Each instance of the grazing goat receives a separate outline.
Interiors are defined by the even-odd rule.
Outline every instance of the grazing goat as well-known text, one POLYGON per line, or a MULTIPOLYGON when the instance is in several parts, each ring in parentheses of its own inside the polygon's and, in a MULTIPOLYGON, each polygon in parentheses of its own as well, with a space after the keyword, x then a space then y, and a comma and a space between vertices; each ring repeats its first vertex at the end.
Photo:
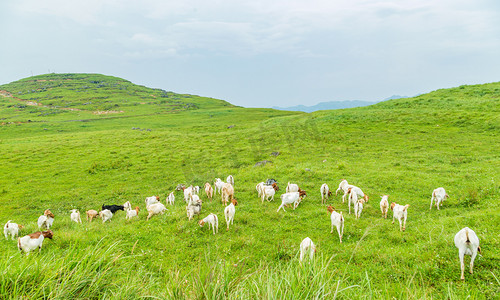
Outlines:
POLYGON ((336 212, 334 207, 330 205, 330 206, 327 207, 327 209, 331 214, 331 232, 329 233, 333 233, 333 228, 334 226, 337 228, 338 236, 339 234, 340 243, 342 243, 342 239, 344 226, 344 219, 341 211, 340 213, 336 212))
POLYGON ((387 195, 383 195, 382 197, 381 195, 380 208, 382 213, 382 217, 386 219, 387 217, 388 207, 389 209, 388 197, 387 195))
POLYGON ((123 205, 104 205, 103 203, 102 208, 102 210, 108 210, 112 212, 110 213, 115 213, 119 210, 120 210, 124 211, 125 209, 123 205))
POLYGON ((231 204, 230 204, 225 208, 224 212, 225 218, 227 225, 227 230, 229 230, 229 226, 230 222, 232 225, 234 221, 235 210, 235 206, 237 206, 237 201, 236 199, 232 199, 231 204))
POLYGON ((220 178, 216 178, 215 183, 214 181, 215 190, 215 194, 219 193, 220 195, 223 185, 224 187, 224 183, 220 178))
POLYGON ((44 211, 44 215, 40 216, 38 219, 37 223, 39 228, 42 229, 50 229, 54 221, 55 215, 48 209, 44 211))
POLYGON ((234 197, 234 190, 233 185, 232 185, 229 183, 225 183, 222 189, 221 198, 222 201, 225 205, 231 201, 234 197))
POLYGON ((174 191, 173 193, 172 191, 166 199, 166 204, 174 205, 175 199, 174 191))
POLYGON ((152 216, 160 214, 162 214, 167 210, 165 206, 161 203, 155 203, 146 207, 146 209, 148 212, 147 220, 149 220, 152 216))
POLYGON ((345 200, 345 196, 347 195, 348 189, 348 184, 347 180, 343 179, 339 185, 337 190, 336 191, 336 195, 341 189, 344 193, 344 194, 342 198, 343 204, 345 200))
POLYGON ((214 236, 217 231, 218 234, 218 218, 215 214, 211 213, 209 215, 198 222, 199 226, 202 227, 206 223, 210 224, 209 225, 208 227, 210 230, 210 226, 211 224, 213 231, 214 236))
POLYGON ((290 193, 285 193, 280 196, 282 202, 281 204, 278 208, 277 213, 281 208, 285 212, 284 206, 288 204, 294 204, 293 208, 295 211, 295 209, 298 205, 300 201, 300 196, 299 192, 292 192, 290 193))
POLYGON ((198 186, 194 186, 192 189, 192 193, 198 195, 199 195, 200 189, 200 187, 198 186))
POLYGON ((348 202, 349 214, 351 214, 351 204, 353 204, 355 206, 358 201, 358 197, 357 193, 348 193, 349 197, 348 198, 348 202))
POLYGON ((102 220, 103 224, 104 223, 109 220, 113 217, 113 214, 110 210, 106 209, 105 209, 100 212, 99 211, 99 216, 102 220))
POLYGON ((72 221, 73 221, 77 223, 82 223, 80 215, 80 212, 76 209, 72 209, 71 212, 71 216, 70 214, 71 220, 72 221))
POLYGON ((5 224, 4 229, 4 234, 6 239, 8 239, 8 235, 10 234, 13 241, 14 239, 14 237, 19 235, 19 229, 25 228, 21 225, 19 225, 15 223, 11 223, 11 220, 10 220, 5 224))
POLYGON ((322 200, 322 204, 326 202, 325 199, 328 200, 332 193, 329 189, 328 185, 325 183, 321 185, 320 191, 322 200))
POLYGON ((160 197, 158 196, 152 196, 150 197, 146 197, 145 201, 146 207, 152 204, 159 203, 160 197))
POLYGON ((363 211, 363 206, 364 202, 365 202, 363 198, 359 199, 358 200, 354 205, 354 211, 356 219, 359 219, 361 215, 362 209, 363 211))
POLYGON ((430 211, 432 208, 433 201, 435 201, 435 204, 438 210, 440 210, 440 206, 443 201, 447 198, 449 198, 449 197, 444 188, 440 187, 436 189, 435 189, 432 194, 430 206, 430 211))
POLYGON ((298 192, 299 190, 299 186, 296 184, 295 184, 288 182, 286 189, 286 193, 293 192, 298 192))
POLYGON ((397 204, 394 202, 391 203, 391 210, 393 210, 393 217, 392 224, 394 223, 394 219, 397 218, 400 224, 400 231, 405 231, 406 227, 407 214, 407 210, 410 205, 408 204, 404 206, 397 204))
POLYGON ((316 251, 316 247, 312 241, 309 237, 307 237, 301 242, 300 247, 300 262, 302 262, 304 257, 308 252, 309 254, 309 258, 312 260, 316 251))
POLYGON ((123 206, 125 211, 132 209, 131 203, 128 201, 124 203, 123 206))
POLYGON ((95 210, 90 210, 86 211, 87 220, 88 222, 92 222, 93 218, 95 218, 99 217, 99 213, 95 210))
POLYGON ((18 248, 20 251, 24 251, 28 256, 30 252, 30 251, 34 250, 39 247, 39 252, 41 252, 42 244, 44 239, 47 238, 52 239, 53 237, 53 233, 50 229, 46 231, 33 233, 20 238, 18 238, 18 248))
POLYGON ((207 196, 207 198, 211 201, 213 198, 214 192, 212 187, 207 181, 205 184, 205 192, 207 196))
POLYGON ((234 186, 234 179, 232 175, 229 175, 226 180, 226 182, 234 186))
POLYGON ((134 217, 138 216, 139 211, 139 207, 137 206, 136 205, 135 209, 128 209, 126 213, 126 219, 129 220, 134 217))
POLYGON ((190 220, 195 216, 193 215, 198 215, 202 212, 201 211, 202 202, 198 199, 199 200, 191 201, 189 202, 186 208, 188 220, 190 220))
POLYGON ((358 187, 351 185, 349 185, 348 188, 348 194, 355 193, 359 196, 357 197, 362 197, 366 203, 367 202, 368 202, 369 197, 358 187))
POLYGON ((459 256, 461 268, 461 280, 465 280, 464 273, 464 255, 471 255, 470 268, 470 273, 473 274, 473 264, 478 252, 481 253, 481 249, 479 245, 479 240, 477 236, 473 230, 467 227, 465 227, 456 234, 454 238, 454 242, 459 251, 459 256))
POLYGON ((264 186, 263 190, 262 191, 262 204, 264 201, 264 199, 268 201, 270 201, 269 198, 270 196, 272 201, 274 198, 275 192, 279 190, 279 188, 277 184, 273 182, 272 186, 264 186))
POLYGON ((258 194, 258 197, 261 198, 263 190, 265 186, 264 182, 261 182, 256 185, 256 189, 258 194))
POLYGON ((184 195, 184 199, 186 203, 188 203, 190 198, 193 193, 193 187, 192 185, 188 187, 183 190, 184 195))

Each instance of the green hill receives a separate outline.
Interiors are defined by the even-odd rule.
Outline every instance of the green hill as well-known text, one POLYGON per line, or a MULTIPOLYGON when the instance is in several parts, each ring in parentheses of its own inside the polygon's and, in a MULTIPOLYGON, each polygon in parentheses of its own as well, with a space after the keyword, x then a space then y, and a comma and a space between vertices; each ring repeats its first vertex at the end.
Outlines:
MULTIPOLYGON (((4 123, 0 128, 2 155, 0 159, 0 221, 12 220, 25 226, 22 235, 37 231, 36 219, 48 208, 55 214, 54 239, 45 241, 40 254, 20 255, 14 240, 0 243, 0 295, 4 298, 136 298, 143 297, 203 299, 208 298, 278 299, 341 298, 494 299, 500 291, 499 214, 500 178, 498 82, 437 91, 414 98, 392 100, 362 108, 317 112, 309 114, 237 107, 211 98, 180 98, 197 106, 158 113, 156 104, 129 105, 116 100, 123 117, 92 114, 98 107, 75 111, 68 110, 18 123, 11 121, 31 118, 30 108, 12 107, 24 101, 3 96, 1 113, 4 123), (203 206, 201 217, 188 222, 182 192, 175 192, 176 200, 166 214, 146 220, 145 197, 159 195, 163 204, 167 195, 180 183, 202 186, 218 177, 225 179, 231 173, 235 179, 235 197, 239 200, 233 225, 226 231, 220 195, 212 202, 202 193, 203 206), (337 233, 330 234, 330 216, 321 201, 319 189, 324 182, 334 191, 343 178, 363 189, 370 197, 359 220, 348 214, 348 206, 335 195, 328 201, 345 216, 343 244, 339 243, 337 233), (453 243, 453 236, 466 225, 479 235, 483 254, 475 260, 474 272, 461 281, 458 252, 453 243), (124 212, 118 212, 109 223, 70 223, 69 210, 77 207, 83 215, 89 209, 99 210, 102 204, 122 204, 127 201, 140 208, 139 219, 126 221, 124 212), (406 232, 400 232, 398 224, 380 217, 379 200, 386 193, 390 202, 410 204, 406 232), (309 194, 297 208, 276 212, 287 182, 296 183, 309 194), (280 188, 273 202, 260 202, 254 186, 268 178, 277 178, 280 188), (299 243, 308 236, 318 245, 314 262, 300 265, 298 259, 299 243), (442 185, 449 195, 441 210, 429 209, 431 191, 442 185), (215 235, 195 222, 212 212, 219 216, 219 233, 215 235), (259 167, 256 163, 265 160, 272 161, 259 167)), ((13 83, 0 88, 22 99, 40 101, 43 106, 34 108, 51 112, 61 109, 46 107, 50 100, 32 99, 37 93, 25 95, 11 87, 13 83)), ((64 101, 87 103, 89 99, 78 98, 82 93, 65 89, 64 101)))

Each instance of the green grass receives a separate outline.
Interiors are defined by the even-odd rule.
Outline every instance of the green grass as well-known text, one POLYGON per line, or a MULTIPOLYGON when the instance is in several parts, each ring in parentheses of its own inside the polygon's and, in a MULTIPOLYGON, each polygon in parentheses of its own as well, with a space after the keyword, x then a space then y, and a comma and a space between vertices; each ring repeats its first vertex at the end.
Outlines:
MULTIPOLYGON (((41 254, 20 255, 13 240, 0 243, 1 258, 0 297, 63 298, 134 298, 143 297, 203 299, 238 298, 294 299, 311 298, 439 299, 496 298, 500 290, 499 216, 500 176, 499 130, 500 82, 438 91, 414 98, 393 100, 362 108, 319 112, 310 114, 235 107, 221 101, 191 95, 195 108, 159 111, 156 102, 133 106, 115 99, 123 113, 116 115, 93 115, 91 111, 70 111, 33 118, 29 108, 15 108, 22 100, 1 97, 1 115, 6 124, 0 127, 1 162, 0 167, 0 221, 12 220, 26 226, 23 235, 36 231, 36 220, 47 207, 55 213, 54 240, 45 241, 41 254), (221 201, 208 202, 203 195, 202 218, 212 211, 219 216, 220 226, 217 236, 187 219, 181 193, 177 192, 175 205, 164 215, 145 221, 144 197, 158 194, 163 202, 178 183, 199 185, 230 174, 234 176, 237 205, 234 225, 226 232, 221 201), (355 220, 338 196, 330 201, 346 218, 343 243, 339 245, 337 233, 331 234, 329 214, 320 201, 319 188, 325 182, 334 190, 342 178, 361 187, 370 197, 360 220, 355 220), (128 201, 141 207, 139 219, 128 222, 121 211, 108 223, 72 224, 69 219, 70 209, 97 209, 103 204, 121 204, 128 201), (457 251, 453 243, 453 235, 467 225, 478 234, 483 252, 476 260, 474 273, 461 282, 457 251), (399 232, 399 226, 381 218, 378 203, 382 194, 388 194, 390 201, 410 205, 406 233, 399 232), (309 195, 297 209, 277 212, 279 196, 288 181, 298 183, 309 195), (262 204, 256 195, 255 184, 271 177, 279 180, 280 190, 275 201, 262 204), (308 235, 319 247, 314 262, 298 263, 298 245, 308 235), (429 209, 431 191, 438 186, 444 186, 450 196, 440 211, 429 209), (256 168, 255 163, 264 159, 273 162, 256 168), (277 157, 269 156, 274 150, 282 153, 277 157)), ((70 77, 75 81, 90 80, 96 75, 105 85, 98 90, 113 99, 112 82, 127 83, 129 89, 143 89, 124 80, 97 75, 53 74, 35 80, 70 77)), ((29 78, 0 88, 16 94, 39 82, 29 78)), ((81 94, 64 87, 52 87, 51 94, 65 93, 72 103, 82 103, 81 94)), ((15 95, 33 97, 48 92, 15 95)), ((59 108, 34 107, 42 110, 55 111, 59 108)))

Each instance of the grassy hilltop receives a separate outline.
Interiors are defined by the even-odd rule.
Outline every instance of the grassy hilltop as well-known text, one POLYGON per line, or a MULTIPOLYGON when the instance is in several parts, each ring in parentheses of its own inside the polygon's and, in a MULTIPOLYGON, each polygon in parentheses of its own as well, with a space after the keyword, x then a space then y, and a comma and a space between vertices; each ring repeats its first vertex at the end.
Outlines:
POLYGON ((398 298, 435 299, 496 298, 500 291, 500 220, 498 200, 500 195, 500 82, 440 90, 413 98, 392 100, 361 108, 316 112, 311 114, 236 107, 224 101, 137 86, 123 79, 95 74, 50 74, 32 77, 0 86, 0 144, 2 148, 0 163, 0 222, 10 220, 26 226, 22 235, 37 231, 36 220, 47 207, 55 214, 54 240, 45 241, 41 254, 20 255, 13 240, 0 243, 0 297, 95 298, 136 298, 143 296, 166 298, 249 298, 284 299, 325 298, 398 298), (215 235, 187 219, 181 192, 176 192, 176 204, 164 215, 145 220, 145 196, 160 195, 162 202, 178 183, 201 185, 218 177, 225 179, 231 173, 235 179, 235 195, 239 202, 233 226, 226 232, 221 200, 209 202, 203 194, 202 218, 212 212, 219 216, 219 233, 215 235), (347 203, 341 203, 339 194, 328 201, 346 216, 343 243, 339 243, 337 233, 330 234, 330 217, 320 198, 319 187, 326 182, 334 191, 343 177, 371 196, 359 220, 348 214, 347 203), (140 208, 139 219, 125 222, 125 213, 119 212, 104 226, 101 221, 80 225, 69 221, 69 209, 99 209, 102 204, 122 204, 127 201, 140 208), (474 273, 461 282, 458 252, 453 243, 454 234, 467 225, 479 235, 483 256, 476 258, 474 273), (410 205, 406 233, 399 232, 399 224, 380 218, 379 201, 382 194, 389 194, 389 201, 410 205), (280 196, 289 181, 298 184, 309 193, 298 209, 276 212, 280 196), (276 178, 281 185, 275 201, 262 203, 256 196, 255 185, 267 178, 276 178), (298 266, 299 241, 308 236, 319 246, 314 262, 298 266), (450 196, 440 211, 429 209, 431 191, 444 186, 450 196), (256 161, 271 160, 265 166, 255 166, 256 161), (279 157, 269 156, 279 150, 279 157))

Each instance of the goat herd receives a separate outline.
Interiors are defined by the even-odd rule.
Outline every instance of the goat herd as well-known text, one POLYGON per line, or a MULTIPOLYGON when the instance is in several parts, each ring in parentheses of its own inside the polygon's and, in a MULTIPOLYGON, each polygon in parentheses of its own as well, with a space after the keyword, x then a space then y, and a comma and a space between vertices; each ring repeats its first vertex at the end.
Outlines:
MULTIPOLYGON (((215 195, 220 192, 223 204, 227 205, 224 210, 225 220, 229 231, 229 225, 233 223, 237 201, 234 197, 234 177, 229 175, 225 183, 218 177, 214 183, 215 191, 209 183, 205 183, 205 193, 210 201, 215 195)), ((37 248, 41 251, 43 240, 47 238, 52 239, 53 233, 50 229, 54 221, 54 215, 48 208, 38 219, 38 227, 47 231, 37 232, 18 238, 17 246, 19 250, 28 253, 37 248)), ((466 226, 456 234, 454 240, 456 246, 459 250, 459 256, 461 267, 461 279, 464 280, 464 254, 471 255, 470 271, 472 275, 474 261, 478 251, 480 252, 479 240, 474 231, 466 226)), ((337 195, 339 191, 343 191, 342 202, 348 201, 349 215, 353 204, 355 218, 360 218, 364 203, 368 201, 368 197, 359 187, 349 184, 346 180, 342 180, 335 194, 337 195)), ((111 219, 118 210, 126 211, 126 220, 139 216, 139 207, 132 208, 132 204, 128 201, 122 205, 102 205, 102 211, 90 210, 86 211, 88 222, 92 222, 93 218, 101 218, 103 223, 111 219)), ((187 216, 190 221, 196 215, 200 215, 202 202, 199 196, 200 186, 190 186, 178 185, 176 190, 183 190, 187 216)), ((400 224, 400 231, 404 231, 406 227, 406 222, 409 205, 400 205, 393 202, 389 205, 388 196, 384 195, 380 202, 382 217, 386 218, 389 206, 393 212, 392 224, 396 218, 400 224)), ((295 210, 307 193, 296 184, 288 183, 285 193, 280 196, 281 204, 278 208, 277 213, 281 209, 285 210, 285 206, 292 205, 295 210)), ((256 185, 256 190, 262 202, 274 200, 275 192, 279 190, 276 180, 269 179, 256 185)), ((158 196, 146 197, 145 201, 148 221, 152 216, 164 213, 167 209, 158 196)), ((335 225, 341 244, 343 235, 344 219, 342 212, 336 212, 334 207, 330 205, 326 208, 331 214, 331 234, 335 225)), ((311 239, 307 237, 300 243, 300 262, 307 253, 312 260, 317 248, 311 239)), ((448 196, 444 188, 440 187, 432 192, 430 210, 434 202, 438 210, 441 204, 448 196)), ((4 225, 4 235, 7 240, 9 233, 13 240, 23 226, 9 221, 4 225)), ((207 222, 215 235, 218 230, 218 218, 216 214, 211 213, 197 223, 202 226, 207 222)), ((326 183, 321 186, 320 191, 323 205, 332 193, 326 183)), ((82 223, 78 209, 73 209, 70 216, 73 222, 82 223)), ((166 200, 166 204, 174 205, 175 197, 174 192, 170 192, 166 200)))

